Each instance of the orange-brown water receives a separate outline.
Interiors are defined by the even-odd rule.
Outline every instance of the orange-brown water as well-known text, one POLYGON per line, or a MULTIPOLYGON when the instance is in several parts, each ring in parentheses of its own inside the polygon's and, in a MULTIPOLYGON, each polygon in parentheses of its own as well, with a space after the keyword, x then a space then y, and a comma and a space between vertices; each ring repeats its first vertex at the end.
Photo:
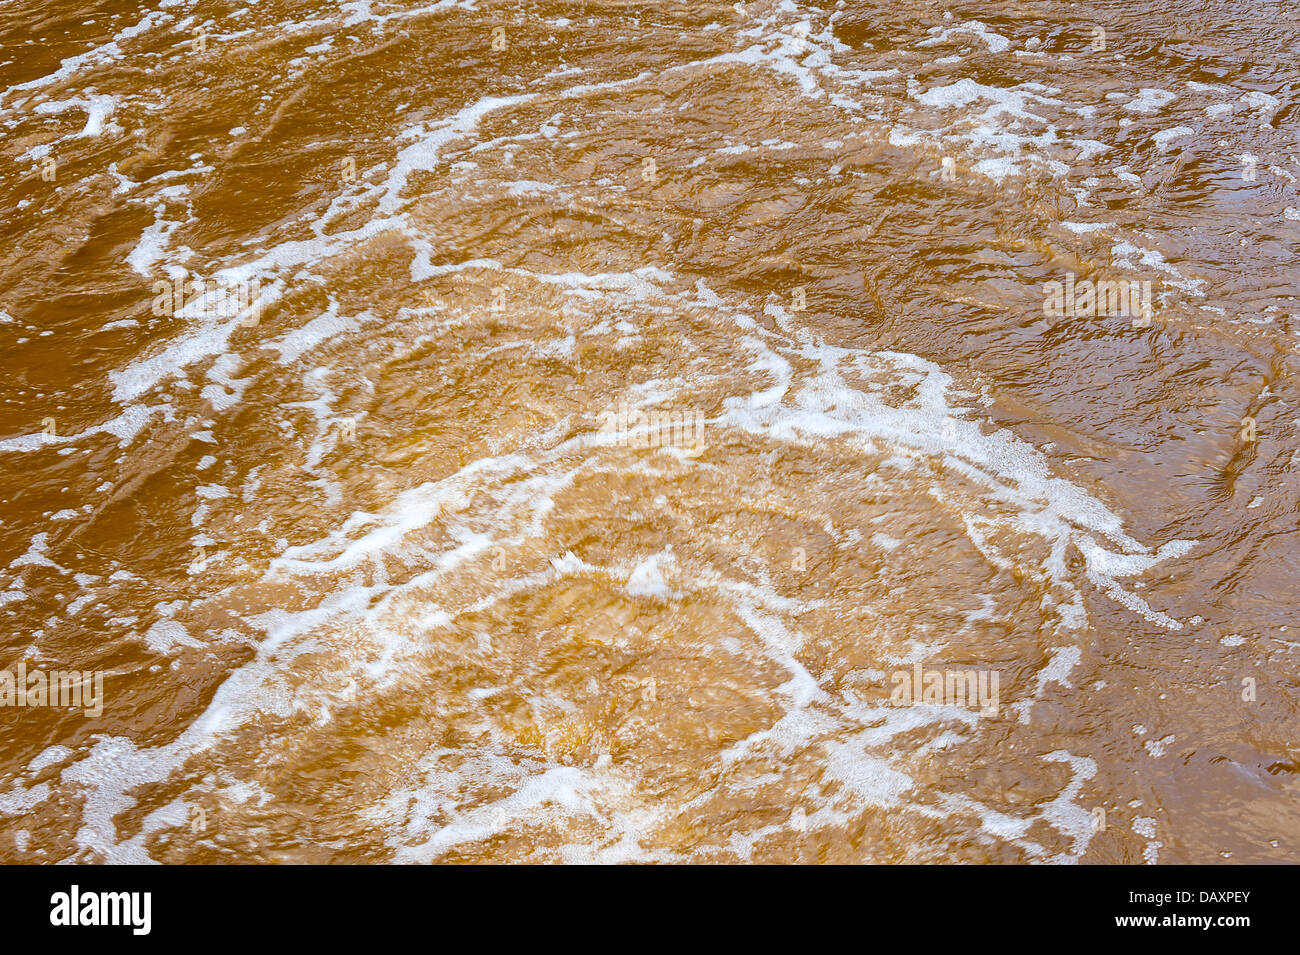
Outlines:
POLYGON ((1100 3, 564 3, 18 2, 0 6, 0 363, 0 602, 5 672, 75 671, 103 684, 96 704, 0 706, 0 861, 240 861, 1268 862, 1294 860, 1300 836, 1297 391, 1300 25, 1286 2, 1100 3), (979 702, 899 698, 914 675, 972 672, 996 684, 979 702), (1084 282, 1137 282, 1128 311, 1077 299, 1084 282))

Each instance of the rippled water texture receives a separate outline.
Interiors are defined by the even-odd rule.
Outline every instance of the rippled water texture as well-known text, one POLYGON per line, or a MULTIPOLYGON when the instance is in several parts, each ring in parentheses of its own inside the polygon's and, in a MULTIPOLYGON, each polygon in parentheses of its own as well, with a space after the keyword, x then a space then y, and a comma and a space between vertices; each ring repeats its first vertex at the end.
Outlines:
POLYGON ((0 381, 0 703, 0 860, 11 862, 1277 862, 1295 860, 1300 831, 1297 392, 1300 16, 1277 0, 1087 2, 594 3, 17 0, 0 5, 0 381), (980 675, 981 701, 898 694, 935 674, 980 675), (53 671, 80 673, 81 702, 21 695, 53 671), (1132 301, 1079 293, 1116 282, 1132 301))

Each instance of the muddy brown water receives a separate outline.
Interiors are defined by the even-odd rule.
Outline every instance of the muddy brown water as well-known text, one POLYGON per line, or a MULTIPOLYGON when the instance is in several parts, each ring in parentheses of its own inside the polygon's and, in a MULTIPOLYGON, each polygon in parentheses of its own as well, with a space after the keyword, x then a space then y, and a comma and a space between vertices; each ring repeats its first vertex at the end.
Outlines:
POLYGON ((0 6, 0 613, 0 862, 1294 862, 1300 833, 1297 393, 1300 23, 1287 2, 715 3, 14 2, 0 6))

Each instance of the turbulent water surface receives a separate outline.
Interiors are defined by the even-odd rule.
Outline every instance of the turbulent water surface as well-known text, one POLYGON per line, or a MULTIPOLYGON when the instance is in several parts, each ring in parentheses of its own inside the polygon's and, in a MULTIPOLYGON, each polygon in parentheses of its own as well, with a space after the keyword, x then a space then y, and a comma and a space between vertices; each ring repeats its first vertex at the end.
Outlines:
POLYGON ((1 4, 0 401, 0 860, 11 862, 1264 862, 1293 860, 1300 841, 1298 323, 1300 17, 1282 0, 751 3, 233 0, 11 0, 1 4), (950 674, 978 676, 979 703, 952 697, 950 674))

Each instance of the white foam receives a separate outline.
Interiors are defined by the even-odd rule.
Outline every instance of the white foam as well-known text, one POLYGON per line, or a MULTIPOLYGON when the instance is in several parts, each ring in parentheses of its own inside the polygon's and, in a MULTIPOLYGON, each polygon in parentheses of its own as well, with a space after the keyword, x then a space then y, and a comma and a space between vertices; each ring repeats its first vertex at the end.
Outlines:
POLYGON ((1062 221, 1061 225, 1068 230, 1077 234, 1088 234, 1094 232, 1106 230, 1112 230, 1118 227, 1115 223, 1106 222, 1100 223, 1084 223, 1068 221, 1062 221))
MULTIPOLYGON (((950 28, 944 29, 936 36, 918 43, 918 47, 928 47, 948 42, 953 37, 960 34, 973 35, 984 42, 988 50, 993 53, 1002 53, 1009 49, 1011 41, 1007 38, 991 30, 988 26, 981 22, 972 20, 950 28)), ((934 30, 941 29, 935 26, 934 30)))
POLYGON ((1190 136, 1195 134, 1195 130, 1186 126, 1179 126, 1159 131, 1152 138, 1161 152, 1167 151, 1170 147, 1171 142, 1176 139, 1190 136))
POLYGON ((1128 111, 1147 114, 1155 112, 1178 97, 1174 93, 1157 88, 1141 88, 1137 97, 1133 99, 1122 108, 1128 111))

